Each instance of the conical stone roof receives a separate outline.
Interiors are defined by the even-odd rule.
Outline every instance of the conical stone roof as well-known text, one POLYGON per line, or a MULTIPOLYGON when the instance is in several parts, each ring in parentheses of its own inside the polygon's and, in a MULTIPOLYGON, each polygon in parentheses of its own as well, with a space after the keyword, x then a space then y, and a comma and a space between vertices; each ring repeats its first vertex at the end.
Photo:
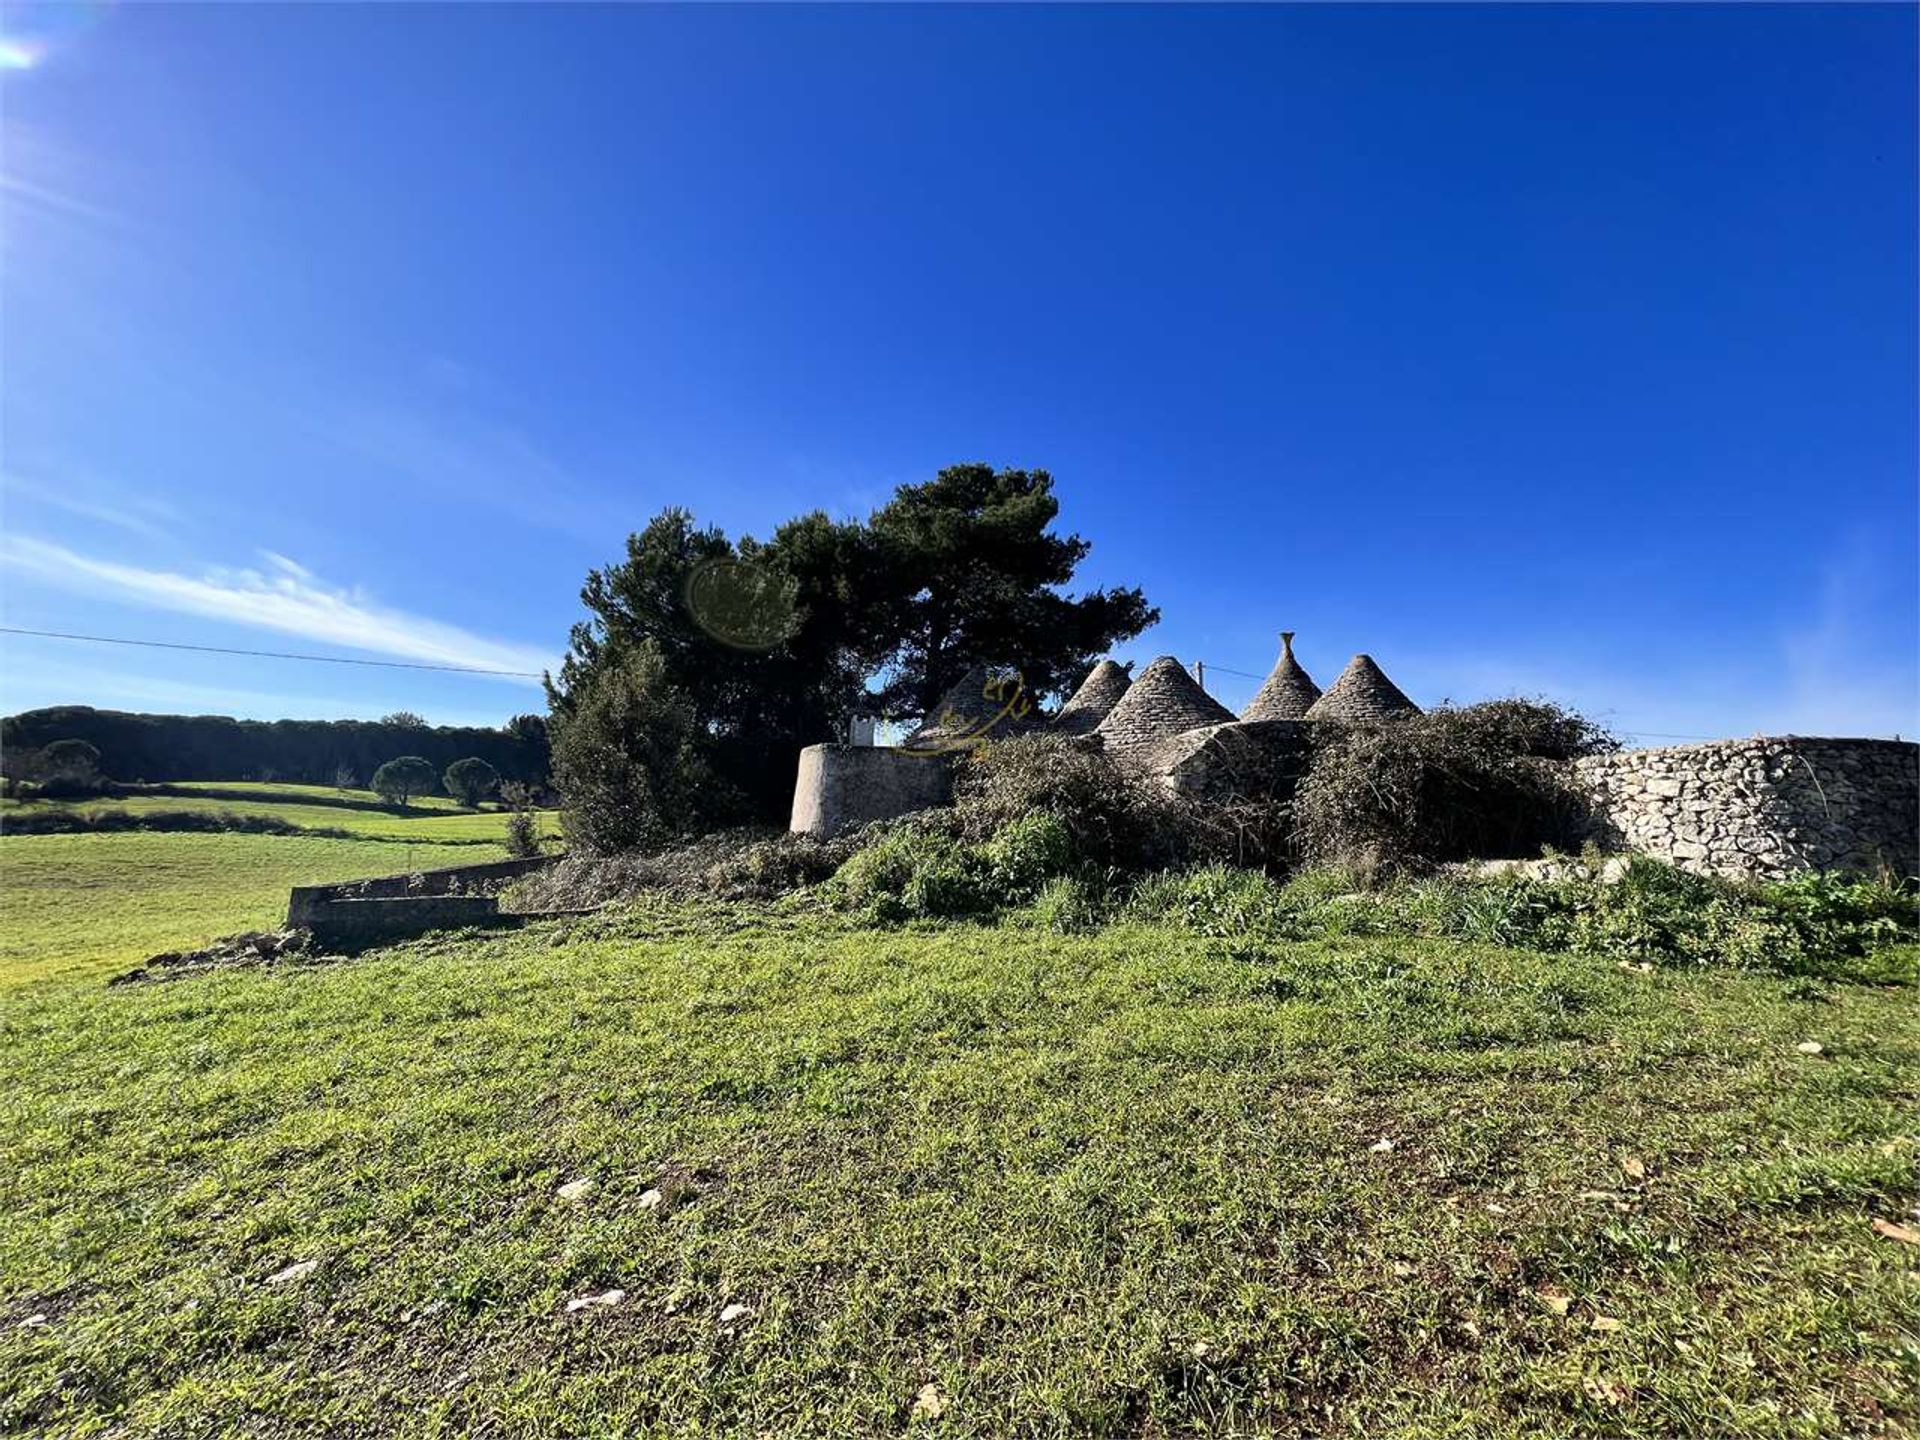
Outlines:
POLYGON ((1332 720, 1353 723, 1373 723, 1401 715, 1420 713, 1418 708, 1381 670, 1371 657, 1363 653, 1355 656, 1336 680, 1307 711, 1305 719, 1314 720, 1332 720))
POLYGON ((966 749, 990 739, 999 739, 1032 729, 1036 723, 1031 702, 1011 672, 994 670, 984 665, 975 665, 942 697, 924 723, 903 744, 903 748, 922 750, 966 749))
POLYGON ((1126 669, 1110 659, 1104 659, 1096 665, 1053 719, 1055 731, 1071 735, 1084 735, 1095 729, 1106 717, 1131 686, 1131 678, 1126 669))
POLYGON ((1176 658, 1165 655, 1154 660, 1133 682, 1095 731, 1109 750, 1131 752, 1192 728, 1234 720, 1232 713, 1205 692, 1176 658))
POLYGON ((1293 632, 1281 632, 1282 652, 1271 673, 1241 714, 1241 719, 1251 721, 1303 719, 1321 695, 1320 689, 1294 657, 1292 648, 1293 632))

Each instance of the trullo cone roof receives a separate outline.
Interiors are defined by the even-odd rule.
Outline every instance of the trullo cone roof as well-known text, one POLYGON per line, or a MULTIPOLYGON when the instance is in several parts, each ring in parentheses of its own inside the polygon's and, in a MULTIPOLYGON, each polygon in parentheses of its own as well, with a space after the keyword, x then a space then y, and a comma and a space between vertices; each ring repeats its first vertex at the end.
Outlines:
POLYGON ((1176 658, 1164 655, 1154 660, 1135 680, 1096 729, 1107 747, 1121 751, 1134 749, 1196 727, 1234 720, 1232 713, 1205 692, 1176 658))
POLYGON ((904 749, 961 749, 989 738, 998 739, 1029 730, 1035 724, 1030 700, 1019 691, 1017 677, 976 664, 942 697, 922 726, 904 742, 904 749))
POLYGON ((1110 659, 1104 659, 1096 665, 1054 718, 1054 729, 1068 735, 1084 735, 1097 728, 1132 685, 1127 670, 1110 659))
POLYGON ((1251 721, 1303 719, 1321 695, 1320 689, 1294 657, 1292 647, 1293 632, 1281 632, 1282 652, 1275 666, 1259 690, 1242 712, 1241 719, 1251 721))
POLYGON ((1310 720, 1334 720, 1355 723, 1375 722, 1406 714, 1419 713, 1419 709, 1381 670, 1369 655, 1359 654, 1354 657, 1336 680, 1310 708, 1305 717, 1310 720))

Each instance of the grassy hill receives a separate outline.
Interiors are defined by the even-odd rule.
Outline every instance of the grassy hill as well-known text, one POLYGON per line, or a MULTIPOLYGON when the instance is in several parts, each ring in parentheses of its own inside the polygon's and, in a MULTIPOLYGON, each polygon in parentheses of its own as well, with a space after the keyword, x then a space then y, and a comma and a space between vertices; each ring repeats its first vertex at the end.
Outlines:
POLYGON ((322 969, 242 972, 111 992, 79 973, 12 992, 0 1052, 0 1430, 130 1434, 1226 1434, 1414 1436, 1895 1435, 1915 1426, 1916 1249, 1871 1227, 1911 1219, 1920 1033, 1912 989, 1703 968, 1643 972, 1600 959, 1430 941, 1342 940, 1251 947, 1133 922, 1063 938, 1025 920, 873 931, 793 900, 773 907, 656 904, 507 934, 437 937, 322 969))

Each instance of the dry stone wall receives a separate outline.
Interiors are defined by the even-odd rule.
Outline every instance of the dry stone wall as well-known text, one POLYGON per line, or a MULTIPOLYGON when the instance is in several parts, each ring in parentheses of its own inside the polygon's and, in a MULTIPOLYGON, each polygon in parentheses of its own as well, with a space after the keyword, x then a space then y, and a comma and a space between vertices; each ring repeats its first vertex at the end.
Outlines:
POLYGON ((1774 879, 1814 870, 1871 872, 1885 865, 1904 875, 1920 874, 1920 745, 1897 741, 1787 737, 1758 737, 1617 753, 1576 761, 1576 769, 1590 796, 1592 836, 1609 848, 1627 849, 1667 860, 1696 873, 1774 879))

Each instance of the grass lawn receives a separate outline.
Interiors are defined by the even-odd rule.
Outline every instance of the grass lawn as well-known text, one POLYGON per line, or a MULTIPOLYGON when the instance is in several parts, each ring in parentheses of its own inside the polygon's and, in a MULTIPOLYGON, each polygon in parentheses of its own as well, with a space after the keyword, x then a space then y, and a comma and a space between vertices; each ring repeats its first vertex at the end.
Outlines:
POLYGON ((17 989, 3 999, 0 1097, 0 1428, 51 1434, 967 1435, 1846 1436, 1914 1433, 1920 1248, 1875 1233, 1873 1219, 1912 1223, 1920 1024, 1910 987, 1810 982, 1729 970, 1625 971, 1609 961, 1422 941, 1348 940, 1232 949, 1177 929, 1127 925, 1069 938, 1015 925, 863 931, 801 906, 661 905, 499 934, 440 936, 322 969, 243 972, 109 992, 91 975, 17 989), (567 1301, 618 1289, 625 1299, 568 1313, 567 1301))
POLYGON ((290 886, 503 858, 504 846, 396 842, 253 834, 124 832, 94 835, 17 835, 0 838, 0 989, 62 973, 97 981, 163 950, 189 947, 237 930, 275 927, 284 920, 290 886))

